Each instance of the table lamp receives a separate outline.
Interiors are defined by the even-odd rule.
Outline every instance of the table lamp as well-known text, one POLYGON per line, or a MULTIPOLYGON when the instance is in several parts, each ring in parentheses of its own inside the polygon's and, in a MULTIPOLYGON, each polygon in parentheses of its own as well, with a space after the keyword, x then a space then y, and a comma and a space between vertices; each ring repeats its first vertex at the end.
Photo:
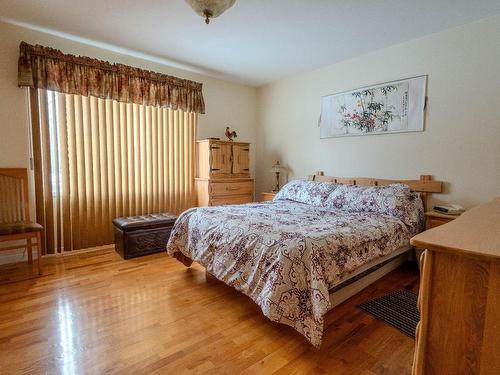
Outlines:
POLYGON ((282 168, 278 160, 272 167, 271 170, 271 172, 275 173, 276 177, 276 184, 274 190, 273 188, 273 192, 278 192, 280 188, 280 172, 282 168))

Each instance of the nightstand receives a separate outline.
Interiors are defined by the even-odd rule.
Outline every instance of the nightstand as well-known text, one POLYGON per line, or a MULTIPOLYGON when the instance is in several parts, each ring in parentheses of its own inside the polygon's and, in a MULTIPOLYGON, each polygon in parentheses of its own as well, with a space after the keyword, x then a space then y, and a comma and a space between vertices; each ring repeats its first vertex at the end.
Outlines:
POLYGON ((461 215, 448 215, 440 213, 433 211, 429 211, 425 213, 426 221, 426 230, 445 224, 455 219, 461 215))
POLYGON ((270 201, 273 200, 273 199, 277 193, 278 192, 262 192, 261 195, 261 200, 262 202, 266 201, 270 201))
MULTIPOLYGON (((425 213, 425 224, 426 230, 437 227, 452 221, 461 215, 449 215, 440 213, 433 211, 429 211, 425 213)), ((424 249, 415 248, 415 254, 416 260, 420 270, 420 258, 422 253, 424 249)))

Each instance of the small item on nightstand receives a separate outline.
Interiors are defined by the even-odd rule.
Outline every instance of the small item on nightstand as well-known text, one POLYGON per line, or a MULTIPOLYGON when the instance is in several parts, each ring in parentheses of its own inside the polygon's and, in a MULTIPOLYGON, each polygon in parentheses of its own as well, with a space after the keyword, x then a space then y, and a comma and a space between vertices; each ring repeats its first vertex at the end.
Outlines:
POLYGON ((458 215, 464 212, 465 210, 463 207, 457 204, 450 204, 448 205, 437 205, 433 207, 433 210, 440 213, 450 215, 458 215))
POLYGON ((271 172, 275 173, 276 177, 276 183, 275 187, 272 191, 273 193, 277 193, 279 191, 280 187, 280 172, 282 168, 279 161, 277 161, 272 167, 271 172))

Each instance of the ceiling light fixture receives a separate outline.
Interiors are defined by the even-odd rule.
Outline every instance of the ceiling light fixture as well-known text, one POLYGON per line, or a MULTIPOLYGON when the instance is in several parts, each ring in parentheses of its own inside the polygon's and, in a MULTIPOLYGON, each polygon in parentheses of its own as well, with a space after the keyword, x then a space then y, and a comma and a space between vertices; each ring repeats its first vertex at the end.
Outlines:
POLYGON ((205 18, 205 23, 209 24, 211 18, 216 18, 232 6, 233 6, 236 0, 185 0, 193 9, 196 13, 205 18))

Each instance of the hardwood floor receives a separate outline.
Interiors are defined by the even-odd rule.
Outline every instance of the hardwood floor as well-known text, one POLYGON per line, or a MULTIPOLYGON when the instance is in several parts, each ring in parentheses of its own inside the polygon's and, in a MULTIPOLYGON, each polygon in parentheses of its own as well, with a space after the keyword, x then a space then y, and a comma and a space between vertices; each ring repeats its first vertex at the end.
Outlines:
POLYGON ((0 266, 0 374, 101 374, 105 373, 128 374, 170 374, 193 373, 228 374, 393 374, 410 374, 415 342, 390 326, 374 318, 356 307, 361 301, 403 287, 417 289, 418 273, 415 266, 408 265, 396 270, 330 312, 326 317, 326 328, 321 350, 316 350, 291 328, 270 322, 250 299, 220 283, 206 282, 204 271, 199 265, 188 269, 165 253, 124 261, 111 250, 44 259, 44 276, 31 278, 28 264, 0 266))

